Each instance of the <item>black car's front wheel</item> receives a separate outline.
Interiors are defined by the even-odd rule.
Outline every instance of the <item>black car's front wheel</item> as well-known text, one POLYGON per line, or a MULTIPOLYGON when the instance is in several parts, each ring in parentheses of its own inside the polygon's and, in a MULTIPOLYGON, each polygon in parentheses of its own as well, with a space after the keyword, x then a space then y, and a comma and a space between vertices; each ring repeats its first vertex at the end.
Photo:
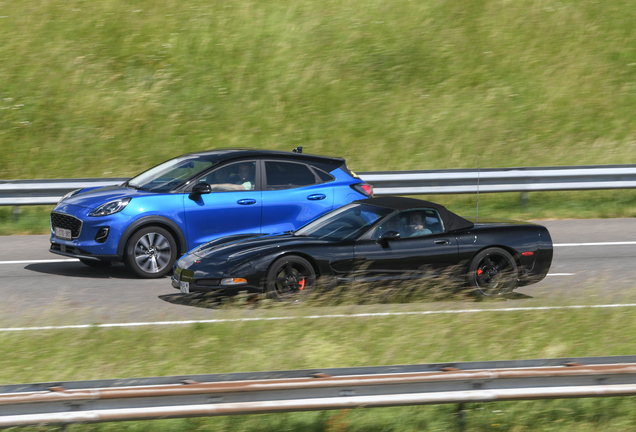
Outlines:
POLYGON ((278 259, 273 263, 268 271, 266 280, 267 290, 270 297, 276 300, 293 302, 300 300, 315 287, 316 279, 316 274, 312 265, 304 258, 297 256, 286 256, 278 259))
POLYGON ((480 252, 474 257, 469 266, 467 276, 469 285, 474 288, 477 294, 490 297, 500 296, 513 290, 517 286, 518 273, 518 269, 515 261, 511 254, 505 250, 500 248, 490 248, 480 252))
POLYGON ((141 229, 132 235, 127 244, 126 253, 124 262, 129 270, 144 278, 158 278, 164 276, 170 272, 176 259, 177 253, 176 243, 172 235, 166 230, 162 228, 154 226, 150 226, 141 229))

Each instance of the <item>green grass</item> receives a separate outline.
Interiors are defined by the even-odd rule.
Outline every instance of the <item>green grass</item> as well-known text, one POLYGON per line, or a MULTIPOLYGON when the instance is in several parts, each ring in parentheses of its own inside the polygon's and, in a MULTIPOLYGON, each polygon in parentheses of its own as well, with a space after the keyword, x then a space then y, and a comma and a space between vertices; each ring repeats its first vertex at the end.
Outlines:
POLYGON ((0 178, 12 179, 128 176, 179 153, 216 147, 241 146, 287 150, 301 144, 311 153, 345 156, 354 171, 391 170, 622 163, 634 162, 636 154, 636 49, 634 45, 636 10, 628 0, 598 2, 525 0, 515 1, 471 0, 463 2, 393 0, 257 1, 150 0, 58 1, 27 0, 3 3, 0 21, 0 178))
MULTIPOLYGON (((634 308, 548 311, 494 312, 467 314, 324 319, 299 319, 267 322, 241 322, 129 329, 97 329, 0 333, 0 351, 13 355, 0 357, 0 384, 17 383, 276 370, 421 363, 633 354, 636 347, 636 324, 634 308)), ((331 412, 249 416, 97 425, 72 426, 70 430, 280 430, 397 430, 440 430, 454 428, 453 406, 430 406, 331 412), (333 429, 329 422, 349 424, 341 429, 333 429)), ((524 431, 537 430, 631 430, 636 424, 632 398, 609 398, 501 403, 467 404, 467 431, 489 430, 495 423, 504 430, 524 431)), ((315 309, 291 308, 277 313, 314 314, 315 309)))
MULTIPOLYGON (((180 153, 219 147, 234 146, 288 150, 301 144, 310 153, 344 156, 351 168, 358 171, 631 163, 636 160, 636 84, 635 10, 628 0, 600 2, 522 0, 518 1, 470 0, 459 4, 441 1, 247 1, 160 0, 50 1, 28 0, 0 3, 0 179, 126 177, 180 153)), ((481 214, 518 219, 601 217, 632 217, 636 211, 631 191, 532 194, 527 207, 519 207, 518 194, 481 195, 481 214)), ((13 223, 8 209, 0 209, 0 234, 48 232, 45 212, 24 210, 20 223, 13 223)), ((463 213, 473 214, 474 196, 454 197, 442 196, 431 198, 463 213)))

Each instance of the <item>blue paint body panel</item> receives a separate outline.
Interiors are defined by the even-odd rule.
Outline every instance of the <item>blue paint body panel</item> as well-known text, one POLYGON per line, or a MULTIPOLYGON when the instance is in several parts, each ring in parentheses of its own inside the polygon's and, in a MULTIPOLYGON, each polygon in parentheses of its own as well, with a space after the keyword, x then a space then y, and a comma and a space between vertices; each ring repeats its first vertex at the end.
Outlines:
POLYGON ((264 169, 256 168, 255 190, 212 191, 196 196, 191 194, 193 186, 202 181, 217 168, 241 161, 240 151, 208 152, 214 156, 213 168, 208 167, 170 190, 158 192, 123 185, 80 190, 77 194, 62 200, 52 211, 51 236, 51 252, 81 258, 106 261, 124 261, 127 240, 138 230, 151 224, 166 229, 175 239, 179 256, 196 247, 221 237, 238 234, 274 233, 297 229, 312 220, 334 209, 352 201, 368 197, 351 186, 365 184, 348 170, 342 159, 305 155, 288 154, 283 152, 247 151, 249 160, 261 167, 259 158, 288 160, 306 165, 329 174, 333 180, 307 186, 293 187, 277 190, 267 190, 264 169), (58 238, 54 229, 53 215, 76 225, 81 223, 78 235, 71 239, 58 238), (105 216, 91 216, 90 212, 107 203, 128 198, 128 203, 121 211, 105 216), (98 237, 105 227, 109 230, 106 240, 98 237))

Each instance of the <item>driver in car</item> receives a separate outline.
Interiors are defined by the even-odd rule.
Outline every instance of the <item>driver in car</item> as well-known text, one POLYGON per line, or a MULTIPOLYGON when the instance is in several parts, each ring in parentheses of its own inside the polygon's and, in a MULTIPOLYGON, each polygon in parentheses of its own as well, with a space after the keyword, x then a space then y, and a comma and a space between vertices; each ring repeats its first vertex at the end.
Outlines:
POLYGON ((409 219, 408 232, 410 232, 409 237, 413 237, 430 234, 433 232, 430 229, 426 228, 425 216, 419 211, 414 211, 409 213, 409 219))
POLYGON ((253 190, 255 185, 254 163, 250 162, 239 164, 238 175, 239 179, 237 184, 227 183, 223 183, 219 184, 211 185, 212 190, 227 191, 233 190, 237 191, 246 190, 253 190))

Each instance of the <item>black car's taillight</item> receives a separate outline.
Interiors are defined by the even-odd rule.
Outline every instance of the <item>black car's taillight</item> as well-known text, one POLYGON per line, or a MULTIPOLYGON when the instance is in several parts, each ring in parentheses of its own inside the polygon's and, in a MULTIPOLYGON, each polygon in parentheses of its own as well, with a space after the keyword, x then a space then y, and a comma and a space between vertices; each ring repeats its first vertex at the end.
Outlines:
POLYGON ((365 183, 359 183, 357 184, 351 185, 351 188, 360 193, 368 197, 373 197, 373 189, 372 185, 365 183))

